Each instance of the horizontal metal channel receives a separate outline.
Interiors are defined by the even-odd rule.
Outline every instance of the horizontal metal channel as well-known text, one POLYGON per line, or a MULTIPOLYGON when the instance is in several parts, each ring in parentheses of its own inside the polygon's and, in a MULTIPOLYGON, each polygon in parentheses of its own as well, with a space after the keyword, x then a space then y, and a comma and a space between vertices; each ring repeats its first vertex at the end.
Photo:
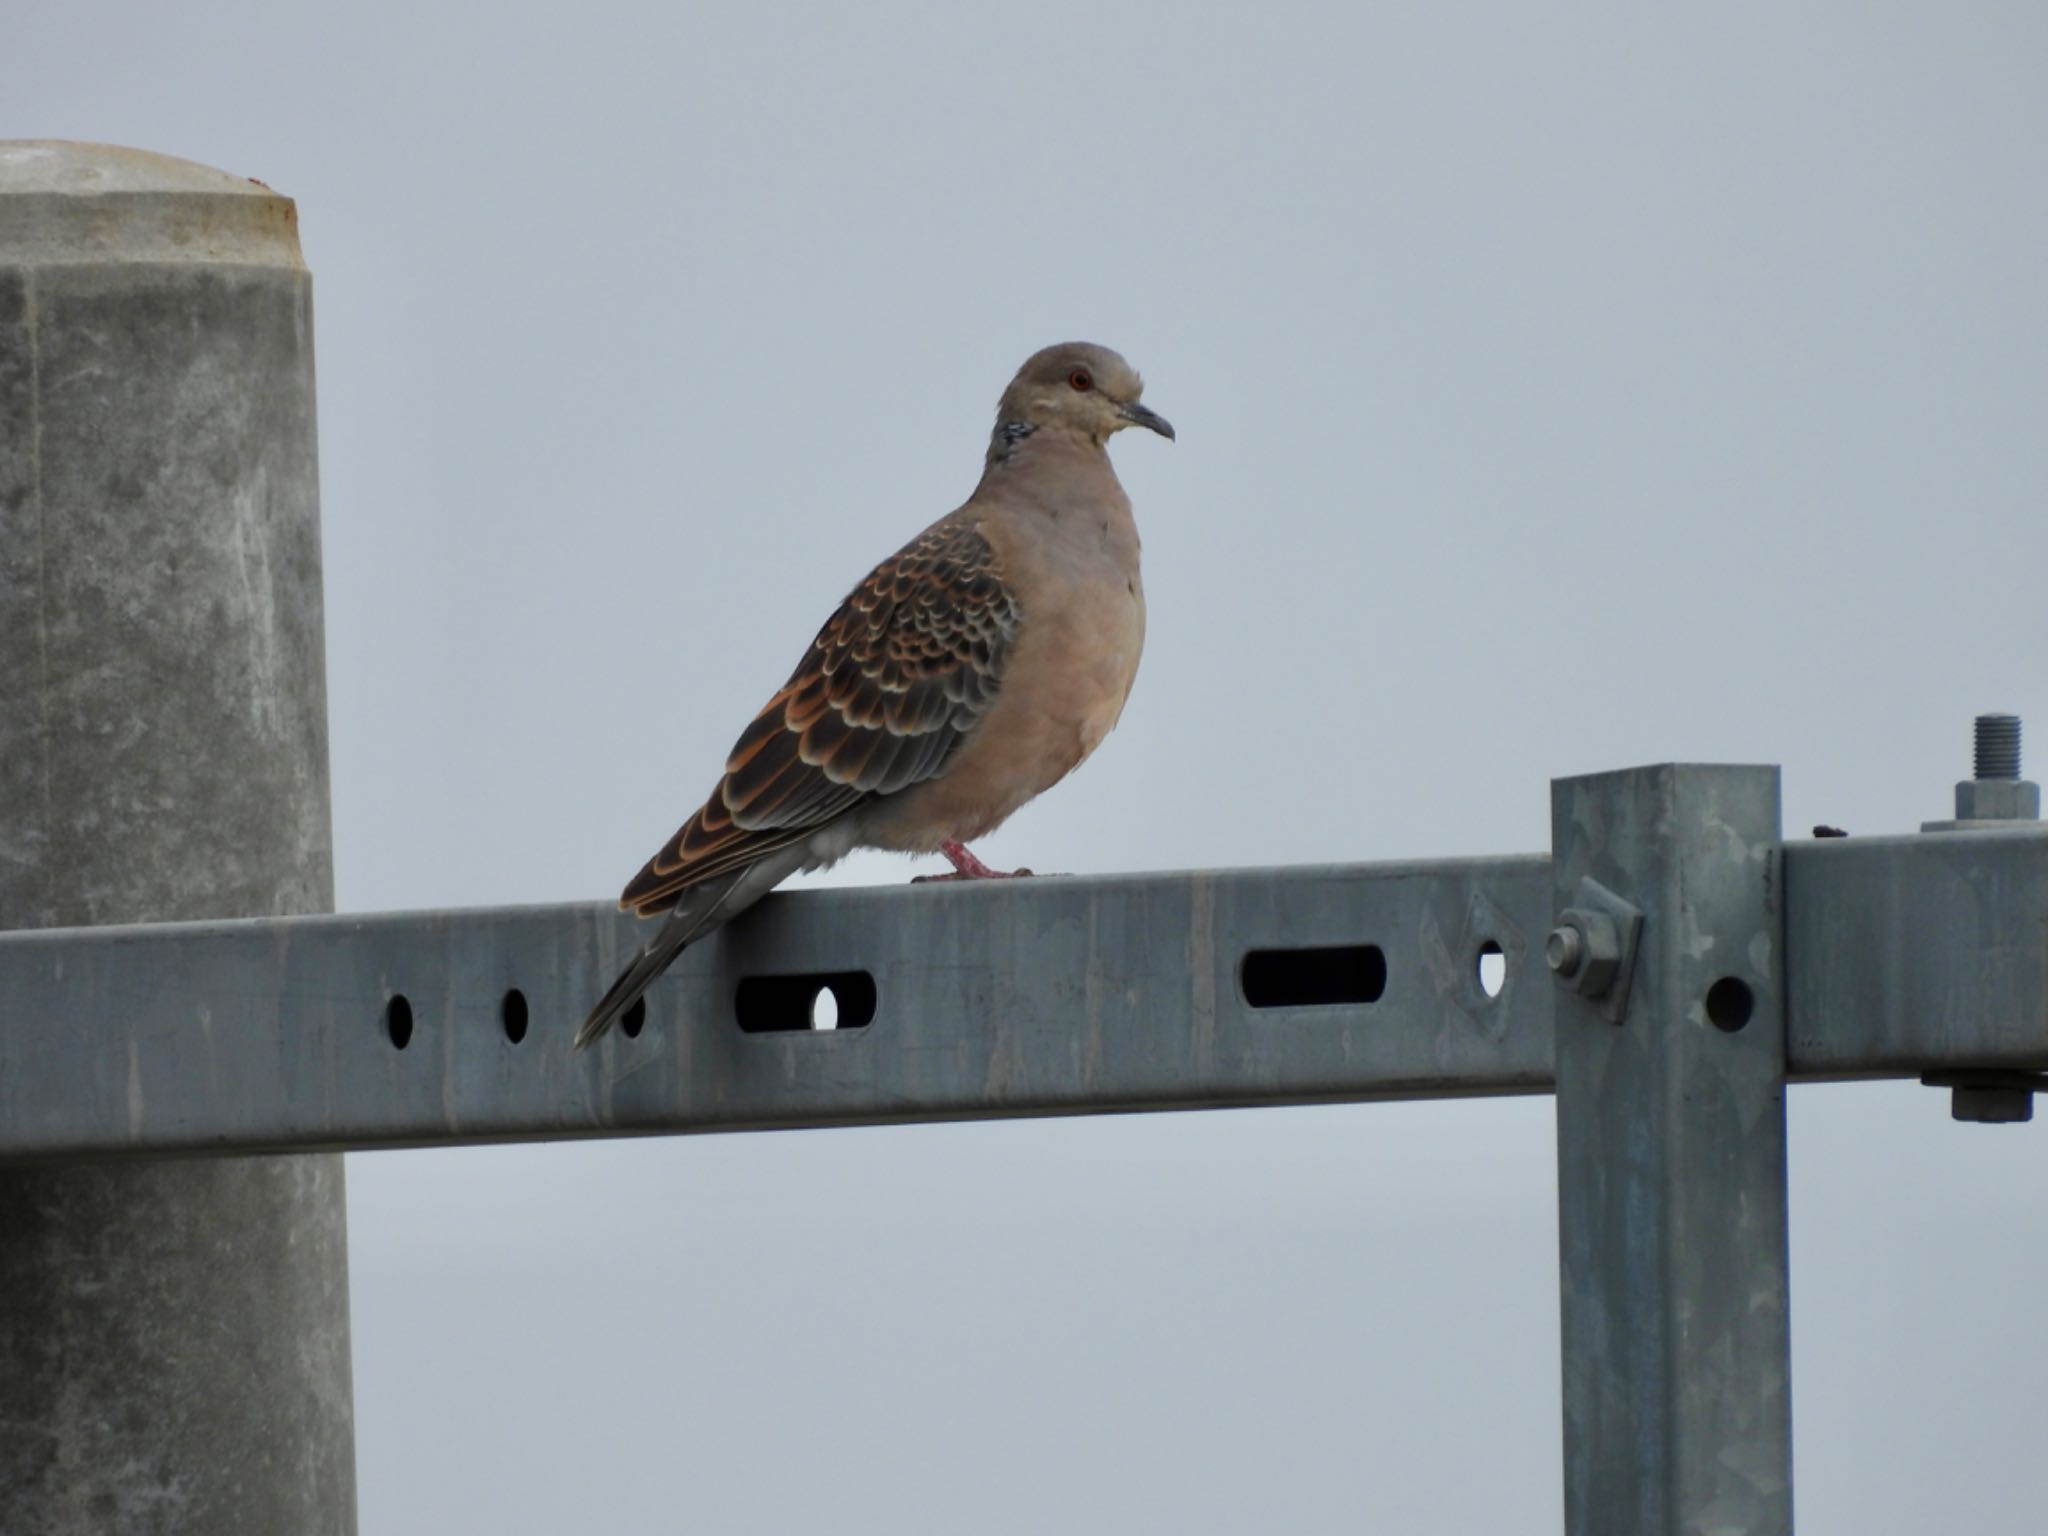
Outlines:
POLYGON ((1794 1075, 1812 1080, 1880 1076, 1916 1076, 1923 1071, 1971 1068, 2048 1068, 2048 825, 2022 822, 2009 831, 1978 830, 1816 841, 1786 847, 1787 1051, 1794 1075))
MULTIPOLYGON (((0 1157, 15 1159, 128 1151, 341 1148, 1125 1111, 1547 1089, 1550 1078, 1549 976, 1530 964, 1549 917, 1547 856, 1467 861, 822 891, 773 897, 686 954, 653 990, 643 1031, 573 1054, 574 1026, 652 926, 591 905, 0 934, 0 1157), (1247 952, 1378 948, 1385 967, 1377 1000, 1251 1007, 1239 981, 1247 952), (815 1033, 741 1029, 737 1003, 748 978, 851 973, 872 977, 874 1018, 864 1028, 815 1033), (1498 998, 1478 984, 1478 948, 1490 939, 1508 962, 1498 998), (525 1039, 510 1041, 500 1011, 513 988, 525 1002, 525 1039), (392 1044, 386 1007, 402 995, 411 1015, 410 1043, 392 1044)), ((1360 966, 1323 974, 1312 962, 1297 986, 1354 994, 1360 966)))
MULTIPOLYGON (((0 1160, 143 1152, 348 1148, 1547 1091, 1552 1084, 1551 983, 1540 956, 1551 913, 1547 855, 1472 860, 824 891, 774 897, 687 954, 652 992, 644 1030, 574 1055, 570 1034, 649 926, 589 905, 0 934, 0 1160), (807 1010, 802 976, 834 977, 864 1027, 827 1032, 775 1028, 807 1010), (1489 941, 1501 948, 1506 981, 1496 998, 1481 990, 1477 957, 1489 941), (409 1044, 393 1046, 386 1011, 401 996, 411 1012, 409 1044), (503 1011, 510 991, 523 1003, 524 1038, 509 1039, 503 1011)), ((1784 848, 1789 1072, 1810 1081, 1976 1067, 2048 1068, 2048 831, 2026 830, 1792 843, 1784 848)))

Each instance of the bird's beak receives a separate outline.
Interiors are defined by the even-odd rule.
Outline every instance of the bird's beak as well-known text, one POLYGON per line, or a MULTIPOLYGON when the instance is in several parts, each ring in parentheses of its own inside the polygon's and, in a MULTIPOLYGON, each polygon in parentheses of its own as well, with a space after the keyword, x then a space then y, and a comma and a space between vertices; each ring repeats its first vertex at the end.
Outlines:
POLYGON ((1176 436, 1173 426, 1166 419, 1138 402, 1130 402, 1119 407, 1119 415, 1125 422, 1147 428, 1170 440, 1174 440, 1176 436))

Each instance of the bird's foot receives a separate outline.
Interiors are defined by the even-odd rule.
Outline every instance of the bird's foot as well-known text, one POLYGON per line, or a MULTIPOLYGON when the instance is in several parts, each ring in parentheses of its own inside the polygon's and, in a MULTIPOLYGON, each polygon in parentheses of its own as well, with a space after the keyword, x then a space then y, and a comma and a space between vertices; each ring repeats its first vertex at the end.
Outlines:
POLYGON ((1002 879, 1029 877, 1034 873, 1026 867, 1011 871, 1001 871, 989 867, 962 843, 954 840, 947 840, 940 845, 940 851, 953 866, 953 873, 913 877, 912 883, 929 883, 961 880, 1002 879))

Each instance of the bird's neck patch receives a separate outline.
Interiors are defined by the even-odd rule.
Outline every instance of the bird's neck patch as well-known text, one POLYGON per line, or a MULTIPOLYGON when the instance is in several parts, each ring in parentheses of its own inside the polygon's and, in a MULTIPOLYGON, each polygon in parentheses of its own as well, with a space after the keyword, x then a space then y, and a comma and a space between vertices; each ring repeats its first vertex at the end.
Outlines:
POLYGON ((1007 464, 1017 447, 1037 430, 1033 424, 1015 420, 999 421, 992 435, 988 462, 998 466, 1007 464))

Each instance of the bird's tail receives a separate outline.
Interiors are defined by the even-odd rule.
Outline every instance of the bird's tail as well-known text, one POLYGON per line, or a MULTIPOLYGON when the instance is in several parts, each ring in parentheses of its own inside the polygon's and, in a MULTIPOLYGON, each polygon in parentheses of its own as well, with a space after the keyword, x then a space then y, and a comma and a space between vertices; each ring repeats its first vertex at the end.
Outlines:
POLYGON ((633 1005, 683 950, 693 935, 686 930, 677 932, 678 925, 671 919, 616 980, 593 1008, 577 1032, 573 1047, 580 1052, 602 1037, 622 1014, 633 1005))
POLYGON ((802 848, 792 848, 687 889, 651 941, 616 980, 590 1012, 575 1036, 574 1049, 582 1050, 601 1038, 692 942, 737 915, 794 870, 807 858, 802 848))

